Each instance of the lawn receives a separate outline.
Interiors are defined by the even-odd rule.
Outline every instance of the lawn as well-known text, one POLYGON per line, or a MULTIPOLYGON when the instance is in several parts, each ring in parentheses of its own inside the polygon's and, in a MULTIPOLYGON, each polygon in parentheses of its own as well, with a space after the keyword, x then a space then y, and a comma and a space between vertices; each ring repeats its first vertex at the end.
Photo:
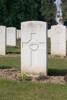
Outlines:
POLYGON ((3 80, 0 80, 0 100, 67 100, 67 84, 62 85, 58 84, 54 84, 46 83, 48 84, 43 83, 39 83, 27 82, 15 82, 3 80))
POLYGON ((15 69, 20 70, 20 65, 21 61, 20 63, 20 57, 18 56, 14 57, 0 57, 0 69, 15 69))
MULTIPOLYGON (((0 100, 67 100, 67 84, 56 84, 46 83, 42 83, 26 82, 17 82, 5 80, 1 80, 0 78, 0 100)), ((67 58, 55 57, 49 57, 48 60, 48 75, 65 75, 67 72, 67 58)), ((12 57, 6 56, 5 57, 1 56, 0 59, 0 69, 15 69, 20 70, 20 56, 16 56, 12 57)), ((17 47, 18 45, 18 48, 13 49, 15 48, 10 49, 12 48, 7 48, 7 52, 10 54, 11 53, 17 54, 17 52, 19 52, 18 54, 20 54, 20 46, 19 46, 20 42, 19 39, 17 43, 18 43, 17 47)), ((48 52, 50 55, 50 41, 49 39, 48 46, 48 52)))

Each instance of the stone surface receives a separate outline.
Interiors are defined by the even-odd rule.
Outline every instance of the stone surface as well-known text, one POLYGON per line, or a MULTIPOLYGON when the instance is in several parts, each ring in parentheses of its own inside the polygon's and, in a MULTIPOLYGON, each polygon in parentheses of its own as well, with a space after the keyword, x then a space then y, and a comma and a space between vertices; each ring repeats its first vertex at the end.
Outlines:
POLYGON ((30 74, 34 74, 34 75, 36 74, 41 75, 39 74, 47 75, 47 60, 48 62, 47 57, 47 36, 48 38, 47 31, 47 24, 46 22, 34 21, 28 21, 30 22, 25 22, 21 23, 21 72, 23 73, 30 74))
POLYGON ((8 27, 7 30, 7 46, 16 46, 16 34, 17 36, 16 28, 14 27, 8 27))
POLYGON ((21 39, 21 30, 17 30, 17 39, 21 39))
POLYGON ((54 55, 66 56, 67 52, 67 43, 66 45, 67 39, 67 33, 66 26, 60 25, 56 25, 51 27, 51 33, 52 31, 51 36, 51 54, 54 55))
POLYGON ((51 38, 51 33, 52 33, 50 28, 48 31, 48 38, 51 38))
POLYGON ((0 26, 0 55, 5 55, 6 53, 6 27, 4 26, 0 26))

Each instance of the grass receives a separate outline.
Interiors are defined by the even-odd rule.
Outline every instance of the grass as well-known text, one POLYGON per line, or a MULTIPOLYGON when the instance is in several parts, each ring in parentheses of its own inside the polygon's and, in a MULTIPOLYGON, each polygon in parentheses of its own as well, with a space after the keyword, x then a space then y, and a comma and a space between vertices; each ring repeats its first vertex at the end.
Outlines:
POLYGON ((18 57, 0 57, 0 69, 15 69, 20 70, 20 57, 16 56, 18 57))
POLYGON ((46 83, 48 84, 40 83, 26 82, 15 82, 3 80, 0 80, 0 100, 67 100, 67 84, 62 85, 58 84, 54 84, 46 83))
POLYGON ((48 74, 51 75, 63 75, 67 74, 67 58, 63 59, 65 58, 56 57, 52 58, 51 56, 48 60, 48 74))

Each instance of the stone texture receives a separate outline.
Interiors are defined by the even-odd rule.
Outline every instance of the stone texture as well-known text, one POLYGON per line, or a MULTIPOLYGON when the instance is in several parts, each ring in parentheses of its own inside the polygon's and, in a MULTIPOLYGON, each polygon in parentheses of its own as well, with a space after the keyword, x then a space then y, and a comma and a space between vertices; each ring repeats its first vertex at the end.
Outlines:
POLYGON ((51 33, 52 33, 50 28, 48 31, 48 38, 51 38, 51 33))
POLYGON ((67 33, 66 26, 62 25, 56 25, 51 27, 51 33, 52 31, 51 36, 51 55, 55 55, 66 56, 67 52, 67 43, 66 45, 67 37, 67 33))
POLYGON ((17 30, 17 39, 21 39, 21 30, 17 30))
POLYGON ((8 27, 7 30, 7 46, 16 46, 16 34, 17 36, 16 28, 14 27, 8 27))
POLYGON ((30 22, 25 22, 21 23, 21 71, 22 73, 40 75, 40 74, 47 75, 47 60, 48 62, 47 57, 47 36, 48 38, 47 31, 47 24, 46 22, 34 21, 28 21, 30 22))
POLYGON ((6 53, 6 27, 4 26, 0 26, 0 55, 5 55, 6 53))

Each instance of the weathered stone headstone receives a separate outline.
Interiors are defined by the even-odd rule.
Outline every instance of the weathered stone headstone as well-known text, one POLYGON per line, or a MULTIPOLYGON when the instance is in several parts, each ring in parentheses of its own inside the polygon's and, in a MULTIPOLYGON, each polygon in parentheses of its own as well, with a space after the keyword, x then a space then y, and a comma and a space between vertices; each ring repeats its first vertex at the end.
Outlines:
POLYGON ((0 26, 0 55, 5 55, 6 53, 6 27, 4 26, 0 26))
POLYGON ((7 30, 7 46, 16 46, 16 34, 17 36, 16 28, 12 27, 8 27, 7 30))
POLYGON ((51 27, 51 33, 52 31, 51 36, 51 55, 55 55, 66 56, 67 52, 67 42, 66 44, 67 38, 67 33, 66 26, 62 25, 56 25, 51 27))
POLYGON ((46 22, 34 21, 31 21, 27 22, 22 22, 21 25, 21 72, 26 74, 30 74, 41 75, 39 74, 47 75, 47 60, 48 62, 47 57, 47 36, 48 38, 47 31, 47 24, 46 22))
POLYGON ((21 30, 17 30, 17 39, 21 39, 21 30))

